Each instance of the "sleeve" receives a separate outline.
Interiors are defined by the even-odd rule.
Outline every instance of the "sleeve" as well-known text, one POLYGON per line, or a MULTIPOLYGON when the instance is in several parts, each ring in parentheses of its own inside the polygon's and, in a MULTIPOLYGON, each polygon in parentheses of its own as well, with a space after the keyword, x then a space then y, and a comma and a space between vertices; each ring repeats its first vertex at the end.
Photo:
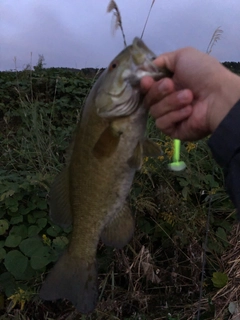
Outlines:
POLYGON ((222 121, 217 128, 210 138, 208 144, 212 152, 213 156, 219 165, 224 168, 225 182, 225 186, 230 198, 237 209, 238 219, 240 219, 240 99, 230 111, 227 115, 222 121))

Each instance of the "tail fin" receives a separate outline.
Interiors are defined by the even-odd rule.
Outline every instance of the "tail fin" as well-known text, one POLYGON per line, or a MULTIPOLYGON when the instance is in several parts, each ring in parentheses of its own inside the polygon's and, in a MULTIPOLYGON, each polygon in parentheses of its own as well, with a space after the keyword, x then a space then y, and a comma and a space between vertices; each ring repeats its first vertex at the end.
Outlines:
POLYGON ((66 251, 55 265, 46 279, 40 291, 40 298, 46 300, 67 299, 72 302, 78 311, 82 313, 88 313, 94 310, 96 306, 98 297, 97 286, 97 273, 95 260, 90 262, 81 260, 76 256, 73 257, 66 251))

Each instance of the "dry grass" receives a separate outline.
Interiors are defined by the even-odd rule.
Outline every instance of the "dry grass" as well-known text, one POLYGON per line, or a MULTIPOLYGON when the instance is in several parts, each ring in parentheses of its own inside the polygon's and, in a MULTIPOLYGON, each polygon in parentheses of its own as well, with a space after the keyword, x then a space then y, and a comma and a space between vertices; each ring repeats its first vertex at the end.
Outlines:
POLYGON ((123 28, 121 15, 117 5, 115 1, 113 0, 111 0, 107 8, 107 12, 113 12, 115 20, 115 22, 113 28, 113 32, 119 28, 120 28, 122 33, 124 44, 125 48, 127 46, 126 39, 123 28))
POLYGON ((232 233, 230 240, 230 249, 222 256, 221 260, 223 267, 223 272, 227 275, 228 279, 227 285, 222 288, 214 295, 212 299, 216 307, 216 317, 213 319, 223 319, 224 314, 226 313, 229 307, 232 308, 232 315, 227 319, 231 319, 240 320, 240 225, 236 224, 233 228, 232 233))
POLYGON ((213 46, 220 40, 222 35, 223 31, 219 26, 214 32, 210 41, 207 48, 206 52, 207 54, 211 54, 213 46))

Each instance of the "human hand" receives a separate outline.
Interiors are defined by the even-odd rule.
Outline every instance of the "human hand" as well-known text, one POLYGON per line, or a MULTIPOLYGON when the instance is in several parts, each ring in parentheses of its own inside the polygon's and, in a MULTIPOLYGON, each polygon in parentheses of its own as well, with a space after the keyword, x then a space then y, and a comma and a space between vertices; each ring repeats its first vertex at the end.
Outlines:
POLYGON ((146 105, 150 108, 150 112, 156 120, 156 125, 159 129, 173 138, 190 141, 201 139, 214 131, 232 107, 240 98, 240 78, 228 70, 223 66, 214 58, 193 48, 185 48, 172 52, 161 55, 153 62, 159 67, 165 67, 174 73, 172 79, 166 78, 162 79, 156 83, 151 77, 144 77, 141 82, 142 91, 146 94, 144 101, 146 105))

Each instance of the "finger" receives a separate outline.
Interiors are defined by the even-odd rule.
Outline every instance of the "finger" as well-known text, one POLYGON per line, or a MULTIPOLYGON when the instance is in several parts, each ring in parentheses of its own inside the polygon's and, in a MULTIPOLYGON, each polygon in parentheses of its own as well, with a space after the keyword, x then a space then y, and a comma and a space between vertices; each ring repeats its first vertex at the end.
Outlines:
POLYGON ((155 65, 157 65, 159 67, 165 67, 169 70, 173 72, 174 72, 176 63, 176 61, 178 53, 179 50, 176 50, 176 51, 165 53, 159 56, 153 61, 155 65))
POLYGON ((191 104, 193 100, 193 96, 192 92, 188 89, 187 89, 179 91, 175 92, 174 92, 168 95, 163 99, 159 102, 150 107, 150 113, 154 118, 158 118, 163 116, 166 114, 175 110, 178 110, 186 106, 191 104))
POLYGON ((149 76, 146 76, 142 78, 140 82, 140 88, 142 93, 145 94, 147 93, 153 84, 154 82, 153 78, 149 76))
POLYGON ((174 90, 174 85, 173 81, 169 78, 164 78, 157 82, 153 82, 147 93, 147 94, 144 99, 144 105, 149 106, 153 105, 154 104, 158 101, 162 99, 167 95, 173 92, 174 90))
POLYGON ((191 114, 193 109, 191 105, 187 105, 179 110, 174 111, 169 113, 168 114, 163 116, 156 119, 156 127, 158 128, 164 133, 171 136, 175 133, 176 129, 180 122, 181 122, 187 119, 191 114))

